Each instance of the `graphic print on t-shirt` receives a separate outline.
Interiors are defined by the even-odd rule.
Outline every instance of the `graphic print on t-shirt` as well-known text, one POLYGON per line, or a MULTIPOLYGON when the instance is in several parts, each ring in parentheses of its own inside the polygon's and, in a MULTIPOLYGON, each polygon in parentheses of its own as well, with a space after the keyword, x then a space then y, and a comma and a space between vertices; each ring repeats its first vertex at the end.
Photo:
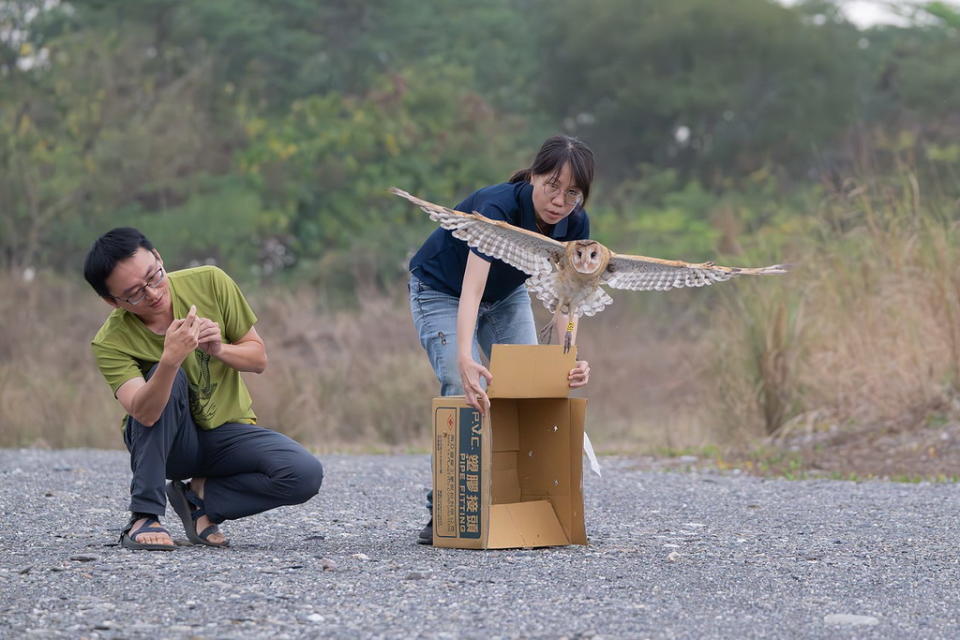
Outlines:
POLYGON ((194 353, 200 369, 197 384, 189 383, 191 412, 195 418, 201 416, 209 417, 216 413, 216 405, 212 397, 217 388, 219 383, 213 383, 210 371, 210 364, 211 356, 198 348, 194 353))

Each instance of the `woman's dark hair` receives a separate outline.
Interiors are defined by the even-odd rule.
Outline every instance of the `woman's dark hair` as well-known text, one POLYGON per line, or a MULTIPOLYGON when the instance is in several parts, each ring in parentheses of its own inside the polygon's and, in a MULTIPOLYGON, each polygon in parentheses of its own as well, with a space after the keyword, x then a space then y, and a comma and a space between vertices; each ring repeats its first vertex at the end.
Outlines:
POLYGON ((582 141, 573 137, 562 135, 558 135, 549 138, 544 142, 530 167, 516 172, 509 179, 510 183, 528 181, 532 175, 559 174, 564 164, 570 163, 574 183, 583 193, 583 200, 581 205, 587 201, 594 174, 594 155, 590 148, 582 141))
POLYGON ((106 285, 106 280, 115 268, 117 263, 132 256, 141 247, 152 252, 155 246, 137 229, 129 227, 113 228, 97 239, 93 244, 86 257, 84 265, 84 276, 87 281, 102 298, 114 299, 106 285))

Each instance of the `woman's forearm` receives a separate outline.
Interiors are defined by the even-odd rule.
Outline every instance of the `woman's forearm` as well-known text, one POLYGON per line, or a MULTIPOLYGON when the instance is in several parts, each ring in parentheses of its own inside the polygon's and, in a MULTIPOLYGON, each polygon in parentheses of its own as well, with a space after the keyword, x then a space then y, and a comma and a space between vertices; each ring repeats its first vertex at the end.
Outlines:
POLYGON ((457 336, 457 350, 459 358, 472 358, 474 337, 480 300, 475 295, 462 291, 458 308, 456 338, 457 336))
POLYGON ((477 321, 479 306, 485 289, 491 263, 471 252, 468 257, 462 285, 457 318, 457 346, 459 359, 472 358, 474 337, 477 321))

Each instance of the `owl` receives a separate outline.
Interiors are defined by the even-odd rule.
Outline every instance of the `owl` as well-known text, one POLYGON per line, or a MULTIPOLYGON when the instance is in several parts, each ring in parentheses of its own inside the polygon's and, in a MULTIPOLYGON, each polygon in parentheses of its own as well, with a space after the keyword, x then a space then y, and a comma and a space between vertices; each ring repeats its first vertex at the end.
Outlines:
POLYGON ((696 264, 641 256, 616 254, 598 242, 588 239, 563 242, 500 221, 492 220, 478 213, 464 213, 422 200, 400 189, 392 188, 391 192, 417 205, 443 228, 487 256, 498 259, 528 274, 526 285, 551 313, 568 315, 563 350, 569 350, 574 326, 580 316, 593 316, 614 301, 601 285, 617 289, 666 291, 673 288, 706 286, 742 275, 769 275, 786 273, 786 266, 779 265, 757 268, 741 268, 720 266, 710 262, 696 264))

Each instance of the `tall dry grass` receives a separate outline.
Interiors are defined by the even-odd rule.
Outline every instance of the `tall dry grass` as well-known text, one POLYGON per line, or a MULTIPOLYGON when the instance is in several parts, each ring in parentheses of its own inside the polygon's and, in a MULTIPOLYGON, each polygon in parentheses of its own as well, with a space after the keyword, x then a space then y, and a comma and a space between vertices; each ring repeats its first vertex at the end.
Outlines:
POLYGON ((20 273, 0 274, 0 316, 2 323, 0 334, 0 446, 105 447, 122 446, 119 429, 122 412, 117 411, 109 389, 95 368, 89 343, 110 308, 77 281, 46 273, 28 282, 20 273))
POLYGON ((265 334, 271 363, 264 375, 246 377, 261 421, 321 450, 352 448, 379 449, 426 448, 430 416, 429 400, 435 393, 436 381, 420 350, 408 311, 402 297, 389 298, 374 294, 360 296, 360 307, 348 310, 323 310, 316 295, 306 289, 295 292, 277 292, 254 302, 260 319, 258 330, 265 334))
POLYGON ((817 218, 816 231, 801 244, 793 273, 773 286, 752 281, 727 297, 713 334, 711 359, 722 374, 712 392, 726 433, 748 437, 833 429, 909 429, 923 426, 932 418, 956 417, 960 363, 960 235, 956 219, 956 203, 924 202, 917 178, 906 172, 894 181, 875 180, 852 186, 826 200, 817 218))

